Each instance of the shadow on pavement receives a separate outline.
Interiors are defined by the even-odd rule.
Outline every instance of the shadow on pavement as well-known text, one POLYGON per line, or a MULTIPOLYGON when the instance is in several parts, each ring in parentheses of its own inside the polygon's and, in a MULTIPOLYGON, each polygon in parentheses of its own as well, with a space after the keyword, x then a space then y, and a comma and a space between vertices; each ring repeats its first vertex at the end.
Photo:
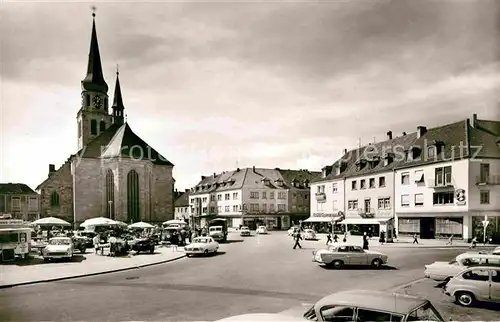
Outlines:
POLYGON ((43 258, 38 256, 35 257, 33 256, 29 258, 12 262, 3 262, 2 265, 8 266, 6 265, 25 266, 35 265, 46 264, 56 263, 67 262, 71 263, 76 262, 81 262, 87 259, 86 258, 86 257, 80 254, 76 254, 78 255, 74 255, 71 261, 69 261, 66 259, 53 259, 47 262, 45 262, 43 258))
POLYGON ((492 311, 496 311, 500 312, 500 305, 499 307, 498 303, 488 302, 477 302, 473 307, 473 308, 477 308, 484 309, 492 311))
POLYGON ((239 243, 244 241, 243 239, 239 239, 237 240, 228 240, 222 244, 224 244, 239 243))
MULTIPOLYGON (((348 266, 343 266, 340 270, 371 270, 375 271, 380 270, 384 271, 385 270, 400 270, 397 268, 392 266, 384 265, 379 268, 373 268, 370 266, 362 266, 354 265, 350 265, 348 266)), ((328 267, 323 265, 322 267, 325 269, 330 270, 338 270, 332 267, 328 267)))
POLYGON ((224 255, 227 253, 223 251, 219 251, 215 253, 211 253, 207 255, 202 254, 198 254, 194 255, 195 254, 188 256, 191 258, 200 258, 215 257, 219 256, 224 255))

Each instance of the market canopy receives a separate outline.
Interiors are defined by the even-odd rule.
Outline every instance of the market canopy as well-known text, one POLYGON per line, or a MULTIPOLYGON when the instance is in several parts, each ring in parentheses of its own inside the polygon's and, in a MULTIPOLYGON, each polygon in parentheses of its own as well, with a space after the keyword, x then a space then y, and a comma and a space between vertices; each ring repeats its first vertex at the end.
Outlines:
POLYGON ((128 228, 145 229, 155 228, 154 227, 154 226, 148 223, 144 222, 139 222, 132 224, 128 226, 128 228))
POLYGON ((117 222, 111 219, 103 217, 99 217, 95 218, 89 219, 85 221, 80 225, 81 227, 100 226, 114 226, 118 224, 117 222))
POLYGON ((330 223, 333 221, 338 222, 336 221, 340 221, 342 217, 340 216, 321 217, 317 216, 312 216, 302 221, 305 222, 314 222, 318 223, 319 222, 326 222, 330 223))
POLYGON ((32 225, 45 226, 70 226, 72 225, 68 222, 59 218, 53 217, 46 217, 37 220, 31 223, 32 225))
POLYGON ((124 227, 128 226, 128 224, 124 222, 120 221, 115 221, 116 223, 116 225, 120 226, 124 226, 124 227))
POLYGON ((186 224, 186 222, 182 220, 175 219, 173 220, 169 220, 163 223, 164 225, 179 224, 186 224))

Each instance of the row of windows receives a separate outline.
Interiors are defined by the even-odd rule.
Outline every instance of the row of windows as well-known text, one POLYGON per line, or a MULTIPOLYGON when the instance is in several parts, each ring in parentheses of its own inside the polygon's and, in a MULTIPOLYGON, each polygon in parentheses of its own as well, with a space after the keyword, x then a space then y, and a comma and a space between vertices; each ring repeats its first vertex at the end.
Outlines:
MULTIPOLYGON (((259 199, 259 192, 250 192, 250 199, 259 199)), ((277 199, 286 199, 286 192, 278 192, 277 197, 277 199)), ((269 192, 269 199, 274 199, 275 197, 275 193, 273 192, 269 192)), ((267 199, 267 193, 268 192, 264 191, 262 193, 262 199, 267 199)))
MULTIPOLYGON (((376 179, 374 178, 369 178, 368 180, 364 179, 359 180, 360 184, 359 185, 359 189, 365 189, 369 188, 370 189, 377 188, 376 183, 376 179)), ((384 176, 378 178, 378 187, 381 188, 386 186, 386 182, 384 176)), ((353 180, 351 183, 351 190, 356 190, 358 189, 357 180, 353 180)))
MULTIPOLYGON (((28 206, 28 210, 33 211, 37 211, 38 209, 38 198, 36 197, 29 197, 23 196, 22 198, 20 197, 11 197, 11 210, 21 210, 22 206, 23 203, 27 205, 28 206)), ((1 199, 4 196, 0 196, 1 199)), ((4 211, 6 210, 2 210, 0 211, 4 211)))
MULTIPOLYGON (((383 210, 390 210, 391 208, 391 198, 389 197, 385 197, 381 198, 378 198, 378 209, 383 210)), ((357 210, 361 207, 359 207, 359 203, 357 199, 352 199, 354 200, 348 200, 347 210, 357 210)), ((370 205, 371 207, 371 200, 372 199, 368 198, 364 200, 364 204, 365 208, 367 211, 371 210, 370 205)))
MULTIPOLYGON (((277 204, 279 205, 271 204, 267 205, 266 203, 261 205, 257 204, 249 204, 248 207, 246 203, 242 205, 234 205, 230 206, 230 205, 223 206, 213 207, 215 206, 207 207, 202 207, 202 213, 205 214, 209 211, 209 213, 213 214, 225 212, 238 212, 243 210, 245 211, 247 210, 251 212, 264 212, 271 211, 269 212, 280 211, 286 211, 286 204, 277 204)), ((199 208, 192 207, 191 210, 192 212, 196 212, 197 208, 199 211, 199 208)))
MULTIPOLYGON (((224 201, 233 200, 239 200, 239 192, 232 192, 234 193, 216 194, 210 195, 210 201, 222 201, 224 196, 224 201)), ((282 200, 286 199, 286 192, 277 192, 277 198, 282 200)), ((259 192, 250 192, 250 199, 259 199, 259 192)), ((262 191, 262 199, 268 199, 268 195, 266 191, 262 191)), ((269 199, 275 199, 275 192, 271 191, 269 194, 269 199)), ((204 197, 200 199, 204 204, 208 202, 208 197, 204 197)), ((196 198, 191 198, 191 204, 195 204, 196 198)), ((307 195, 304 195, 304 198, 307 199, 307 195)), ((295 197, 298 195, 294 194, 293 196, 295 197)))

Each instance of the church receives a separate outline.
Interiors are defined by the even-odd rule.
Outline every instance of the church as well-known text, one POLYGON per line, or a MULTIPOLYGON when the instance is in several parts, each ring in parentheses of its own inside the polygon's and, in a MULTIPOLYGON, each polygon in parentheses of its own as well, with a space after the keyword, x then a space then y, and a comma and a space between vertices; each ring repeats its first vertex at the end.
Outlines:
POLYGON ((81 81, 82 93, 81 107, 77 113, 77 132, 78 152, 69 156, 65 163, 57 170, 53 164, 49 165, 48 178, 35 189, 40 195, 40 217, 56 216, 77 225, 88 219, 101 216, 129 223, 141 221, 160 223, 174 218, 173 196, 175 180, 172 175, 174 165, 133 132, 125 117, 125 109, 120 84, 118 70, 117 72, 112 105, 109 104, 108 89, 103 73, 95 23, 95 13, 93 13, 93 21, 86 77, 81 81))

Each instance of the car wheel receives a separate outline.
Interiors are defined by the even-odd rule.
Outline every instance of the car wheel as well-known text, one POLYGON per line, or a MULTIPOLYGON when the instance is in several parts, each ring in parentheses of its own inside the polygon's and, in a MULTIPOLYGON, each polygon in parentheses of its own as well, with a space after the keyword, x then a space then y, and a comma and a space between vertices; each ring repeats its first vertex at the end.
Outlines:
POLYGON ((48 258, 43 258, 44 260, 44 262, 49 262, 50 259, 48 258))
POLYGON ((204 251, 204 255, 208 255, 209 251, 208 253, 208 249, 204 251))
POLYGON ((378 259, 374 259, 371 264, 372 267, 377 269, 381 267, 382 265, 382 260, 377 258, 378 259))
POLYGON ((336 269, 338 269, 342 268, 344 263, 340 260, 336 260, 332 262, 331 265, 333 267, 336 269))
POLYGON ((468 292, 458 292, 455 296, 456 301, 459 305, 467 307, 471 306, 474 303, 475 299, 474 295, 472 293, 468 292))
POLYGON ((86 248, 82 248, 84 247, 80 248, 80 252, 83 254, 86 253, 86 248))

